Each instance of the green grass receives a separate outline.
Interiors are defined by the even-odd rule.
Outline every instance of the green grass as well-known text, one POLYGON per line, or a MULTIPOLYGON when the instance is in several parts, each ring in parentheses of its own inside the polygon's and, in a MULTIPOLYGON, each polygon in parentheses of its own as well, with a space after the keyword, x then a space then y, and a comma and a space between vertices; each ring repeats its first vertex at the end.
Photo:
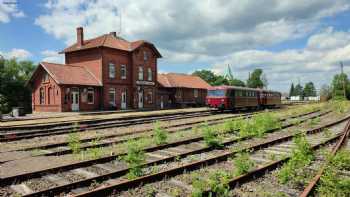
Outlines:
POLYGON ((156 144, 159 145, 166 144, 167 142, 167 133, 165 129, 164 129, 160 126, 160 122, 158 121, 156 121, 154 125, 154 139, 156 144))
POLYGON ((229 187, 228 183, 232 176, 228 173, 224 171, 218 170, 219 171, 214 171, 210 173, 207 179, 203 179, 203 178, 198 176, 194 178, 193 182, 192 183, 193 188, 191 196, 194 197, 199 197, 203 196, 205 191, 210 191, 208 196, 217 196, 224 197, 228 196, 229 191, 229 187))
POLYGON ((141 165, 142 164, 145 162, 145 155, 142 149, 144 148, 137 142, 139 141, 134 141, 130 140, 127 144, 127 155, 122 159, 128 164, 129 170, 130 168, 128 175, 127 174, 128 179, 133 179, 135 178, 143 175, 143 173, 141 165))
POLYGON ((209 127, 207 122, 203 124, 202 125, 201 129, 202 131, 202 135, 205 142, 208 147, 219 148, 223 147, 222 146, 222 141, 219 135, 216 134, 214 129, 212 128, 214 127, 209 127))
POLYGON ((72 131, 71 132, 70 134, 69 132, 68 139, 68 145, 70 149, 71 149, 73 154, 79 154, 81 151, 81 143, 79 134, 77 133, 77 129, 79 126, 79 124, 77 123, 75 123, 72 131))
POLYGON ((342 150, 339 152, 334 156, 328 156, 328 160, 329 162, 325 169, 324 173, 323 174, 320 179, 317 189, 316 189, 320 196, 329 197, 327 196, 336 197, 345 197, 350 196, 350 178, 346 176, 343 176, 339 173, 342 171, 350 171, 350 151, 346 150, 342 150))
POLYGON ((307 166, 308 165, 313 161, 314 157, 310 144, 307 141, 305 135, 300 135, 296 137, 293 140, 296 146, 297 147, 293 149, 291 158, 290 159, 279 171, 277 174, 278 179, 280 183, 285 184, 291 182, 289 183, 298 184, 304 184, 305 178, 305 173, 302 172, 303 167, 307 166))
POLYGON ((246 152, 240 152, 242 153, 238 153, 233 160, 234 166, 234 170, 233 174, 236 176, 238 176, 246 173, 254 167, 255 165, 254 161, 251 160, 248 153, 246 152))

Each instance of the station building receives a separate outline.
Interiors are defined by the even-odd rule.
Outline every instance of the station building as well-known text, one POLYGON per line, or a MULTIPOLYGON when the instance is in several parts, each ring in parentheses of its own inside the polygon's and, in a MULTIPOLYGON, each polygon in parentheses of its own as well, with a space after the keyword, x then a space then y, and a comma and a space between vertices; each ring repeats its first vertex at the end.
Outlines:
POLYGON ((56 64, 45 62, 40 63, 29 82, 32 89, 32 107, 33 111, 55 112, 68 111, 81 111, 104 110, 139 108, 155 108, 156 104, 155 100, 157 75, 157 59, 163 57, 152 43, 142 40, 131 42, 125 40, 119 37, 113 32, 88 40, 84 40, 84 36, 83 27, 77 28, 77 42, 62 51, 65 56, 65 64, 56 64))
MULTIPOLYGON (((157 66, 157 60, 162 57, 158 50, 152 43, 142 40, 130 42, 118 36, 113 32, 92 39, 84 40, 84 33, 82 27, 77 27, 77 42, 60 52, 65 55, 65 64, 60 64, 45 62, 41 62, 36 69, 28 83, 32 90, 32 108, 33 112, 55 112, 78 111, 113 110, 128 109, 146 109, 167 108, 172 107, 177 103, 184 103, 188 102, 186 91, 192 92, 191 96, 199 99, 196 92, 189 87, 175 85, 168 86, 168 84, 162 82, 158 83, 157 66), (163 96, 158 96, 158 88, 159 84, 161 88, 160 91, 163 96), (172 105, 164 105, 170 101, 164 97, 170 98, 172 105)), ((198 95, 202 95, 202 90, 198 90, 198 95)), ((173 81, 170 77, 167 81, 173 81)))

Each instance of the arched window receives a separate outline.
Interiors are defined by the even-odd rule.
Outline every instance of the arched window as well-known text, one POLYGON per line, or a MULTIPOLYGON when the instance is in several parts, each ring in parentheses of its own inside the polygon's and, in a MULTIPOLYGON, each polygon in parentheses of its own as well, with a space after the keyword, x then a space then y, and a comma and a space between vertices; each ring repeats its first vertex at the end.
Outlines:
POLYGON ((114 79, 115 77, 115 73, 116 75, 115 70, 115 65, 113 63, 109 63, 109 78, 114 79))
POLYGON ((152 71, 151 68, 148 68, 148 81, 152 81, 153 77, 152 75, 152 71))
POLYGON ((141 66, 139 66, 138 78, 139 80, 143 80, 144 79, 143 76, 144 76, 143 71, 143 67, 141 66))

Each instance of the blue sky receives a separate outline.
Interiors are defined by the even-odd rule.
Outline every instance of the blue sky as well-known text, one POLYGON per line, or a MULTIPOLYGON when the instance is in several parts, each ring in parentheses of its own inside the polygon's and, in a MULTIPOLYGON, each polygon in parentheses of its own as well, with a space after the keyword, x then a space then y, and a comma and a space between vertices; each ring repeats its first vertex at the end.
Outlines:
POLYGON ((228 64, 230 65, 236 77, 245 81, 249 73, 255 68, 264 68, 269 84, 269 88, 287 92, 291 83, 300 80, 302 84, 312 80, 319 88, 324 84, 328 84, 334 74, 339 71, 338 61, 343 61, 346 67, 345 71, 350 73, 350 0, 311 0, 306 2, 301 0, 280 1, 274 0, 220 1, 222 0, 190 1, 182 0, 176 1, 160 0, 158 4, 150 4, 145 0, 132 1, 120 0, 39 0, 35 1, 21 0, 0 0, 0 54, 6 57, 16 57, 20 59, 28 59, 37 63, 41 61, 63 62, 64 58, 56 53, 75 41, 75 28, 83 25, 85 38, 89 38, 113 31, 120 31, 120 14, 122 18, 122 25, 121 36, 131 41, 139 39, 144 39, 153 42, 164 57, 159 62, 159 72, 175 72, 190 73, 198 69, 210 69, 218 73, 225 73, 228 64))

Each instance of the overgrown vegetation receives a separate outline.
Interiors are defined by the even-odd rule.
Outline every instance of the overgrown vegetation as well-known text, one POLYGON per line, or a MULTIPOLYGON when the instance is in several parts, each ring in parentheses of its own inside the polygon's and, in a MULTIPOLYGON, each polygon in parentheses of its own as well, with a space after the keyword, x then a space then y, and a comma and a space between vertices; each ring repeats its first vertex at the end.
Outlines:
POLYGON ((71 132, 69 133, 68 138, 68 145, 70 149, 71 149, 73 154, 79 154, 81 151, 81 144, 80 137, 78 132, 79 124, 77 123, 75 123, 73 128, 71 132))
POLYGON ((156 121, 154 125, 154 138, 157 145, 159 145, 167 143, 167 134, 166 130, 162 128, 159 121, 156 121))
POLYGON ((193 181, 192 185, 193 187, 192 193, 192 197, 202 197, 205 191, 210 191, 209 196, 217 196, 224 197, 228 196, 229 191, 229 187, 228 183, 232 176, 228 173, 224 171, 216 171, 210 172, 210 173, 207 179, 203 179, 202 177, 197 175, 193 181))
POLYGON ((95 147, 91 148, 88 148, 86 152, 86 154, 87 154, 89 158, 93 159, 97 159, 101 157, 102 157, 103 153, 102 147, 98 147, 99 142, 100 144, 100 140, 101 139, 97 138, 91 142, 91 144, 95 147))
POLYGON ((141 146, 137 141, 129 140, 127 144, 127 155, 123 157, 123 160, 127 163, 130 170, 129 171, 128 176, 127 174, 128 179, 133 179, 137 177, 142 176, 143 173, 141 165, 145 162, 145 155, 143 151, 143 146, 141 146))
POLYGON ((246 173, 254 167, 255 165, 254 161, 251 160, 248 153, 246 152, 241 152, 240 154, 239 152, 233 160, 234 164, 234 170, 233 174, 236 176, 238 176, 246 173))
POLYGON ((334 156, 328 156, 328 163, 322 176, 321 176, 319 185, 317 189, 318 193, 319 191, 319 196, 326 196, 324 197, 333 196, 350 196, 350 179, 348 176, 344 176, 340 173, 343 171, 350 171, 350 151, 346 150, 342 150, 339 152, 334 156))
POLYGON ((314 158, 314 155, 310 145, 307 141, 305 135, 299 135, 293 139, 294 142, 296 146, 292 151, 292 155, 289 161, 284 165, 283 166, 277 174, 279 182, 283 184, 290 182, 294 184, 302 184, 305 180, 305 173, 302 172, 302 168, 306 166, 312 162, 314 158))
POLYGON ((219 135, 216 134, 214 129, 211 126, 210 128, 207 122, 203 124, 202 125, 201 129, 202 131, 202 135, 205 142, 207 146, 211 147, 218 148, 222 147, 222 141, 219 135))

